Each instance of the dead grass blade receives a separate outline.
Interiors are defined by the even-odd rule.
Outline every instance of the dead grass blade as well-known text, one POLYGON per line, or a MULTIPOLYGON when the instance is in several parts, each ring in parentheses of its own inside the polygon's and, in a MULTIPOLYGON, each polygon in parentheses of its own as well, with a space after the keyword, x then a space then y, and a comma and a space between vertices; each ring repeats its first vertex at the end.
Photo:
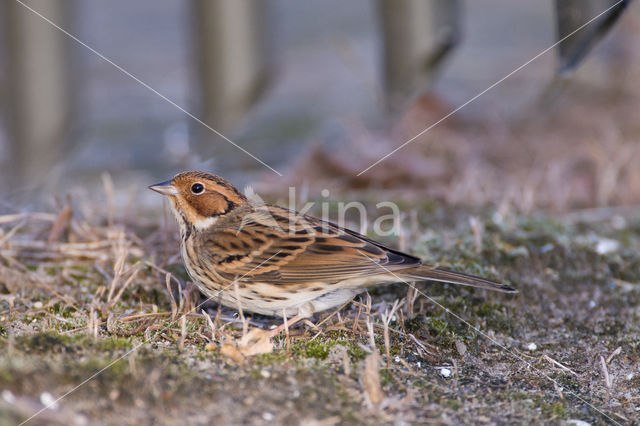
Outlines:
POLYGON ((362 370, 361 371, 360 378, 364 392, 366 396, 366 399, 371 405, 376 406, 381 403, 384 398, 384 394, 382 389, 379 370, 381 361, 377 351, 373 351, 365 357, 362 370))
POLYGON ((52 226, 48 236, 47 241, 50 244, 54 242, 59 240, 62 236, 66 229, 70 228, 70 223, 73 216, 73 210, 71 204, 71 199, 69 195, 67 204, 60 212, 57 217, 52 226))

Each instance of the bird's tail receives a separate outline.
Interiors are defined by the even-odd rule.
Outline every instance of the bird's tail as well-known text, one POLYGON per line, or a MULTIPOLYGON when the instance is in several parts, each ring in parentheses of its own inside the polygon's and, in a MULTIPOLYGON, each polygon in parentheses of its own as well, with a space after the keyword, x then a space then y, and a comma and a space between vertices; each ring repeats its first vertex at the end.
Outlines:
POLYGON ((420 266, 407 270, 403 270, 401 275, 404 279, 411 280, 425 280, 441 282, 462 285, 480 288, 509 293, 517 293, 519 291, 510 286, 482 278, 474 276, 438 268, 427 266, 420 266))

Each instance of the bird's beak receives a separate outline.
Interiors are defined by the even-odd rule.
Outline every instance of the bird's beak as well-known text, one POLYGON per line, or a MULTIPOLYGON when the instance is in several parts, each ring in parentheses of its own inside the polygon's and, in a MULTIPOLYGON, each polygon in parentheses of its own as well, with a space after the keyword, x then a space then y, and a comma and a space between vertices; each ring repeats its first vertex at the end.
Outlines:
POLYGON ((161 194, 168 196, 174 196, 178 194, 178 191, 176 187, 172 185, 170 180, 169 180, 153 185, 149 186, 148 188, 161 194))

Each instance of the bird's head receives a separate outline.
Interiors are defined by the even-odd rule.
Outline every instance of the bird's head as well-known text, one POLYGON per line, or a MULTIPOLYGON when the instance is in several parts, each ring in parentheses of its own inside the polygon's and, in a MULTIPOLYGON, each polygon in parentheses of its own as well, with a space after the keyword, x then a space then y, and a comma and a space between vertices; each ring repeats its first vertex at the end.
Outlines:
POLYGON ((247 202, 247 198, 221 177, 206 172, 192 171, 186 171, 178 174, 168 181, 149 186, 149 188, 168 197, 174 212, 179 223, 193 226, 197 229, 205 228, 213 224, 219 217, 228 213, 237 207, 247 202))

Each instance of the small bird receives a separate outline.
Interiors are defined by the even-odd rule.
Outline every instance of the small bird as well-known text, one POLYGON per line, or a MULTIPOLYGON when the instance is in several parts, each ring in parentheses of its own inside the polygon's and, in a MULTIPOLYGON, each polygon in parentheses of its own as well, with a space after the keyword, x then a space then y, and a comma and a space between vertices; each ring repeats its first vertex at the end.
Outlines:
POLYGON ((517 293, 513 287, 481 278, 422 264, 419 258, 389 248, 363 235, 329 222, 274 205, 253 202, 221 177, 206 172, 189 171, 178 174, 170 180, 148 187, 153 190, 167 196, 180 229, 181 241, 181 252, 187 271, 200 291, 213 300, 226 306, 266 315, 300 319, 346 303, 368 287, 376 284, 426 280, 465 285, 510 293, 517 293))

